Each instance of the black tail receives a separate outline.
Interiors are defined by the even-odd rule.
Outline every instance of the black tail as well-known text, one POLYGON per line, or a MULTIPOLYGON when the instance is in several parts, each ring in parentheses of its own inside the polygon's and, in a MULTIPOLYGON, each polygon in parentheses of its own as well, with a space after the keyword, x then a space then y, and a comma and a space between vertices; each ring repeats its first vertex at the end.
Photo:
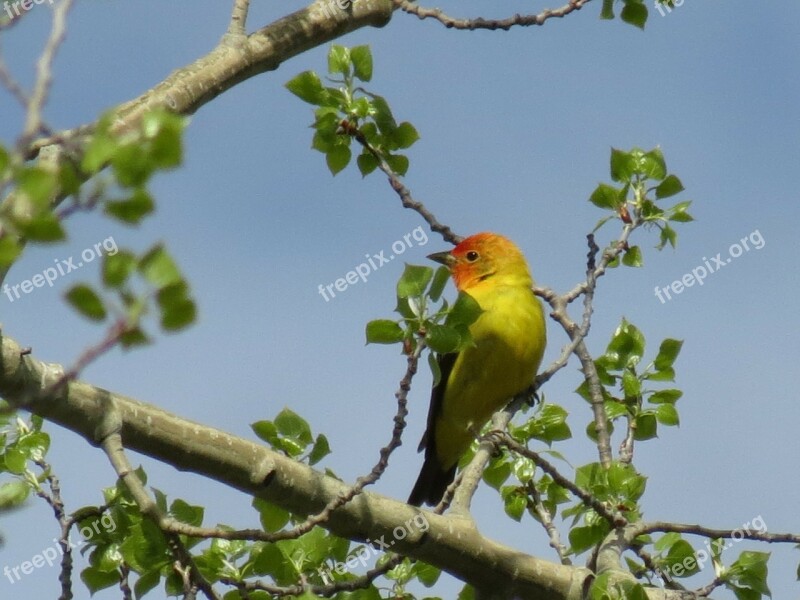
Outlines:
POLYGON ((457 464, 447 470, 442 470, 434 456, 426 456, 425 460, 418 478, 408 499, 408 504, 415 506, 420 506, 423 502, 432 505, 437 505, 441 500, 447 487, 453 482, 457 468, 457 464))

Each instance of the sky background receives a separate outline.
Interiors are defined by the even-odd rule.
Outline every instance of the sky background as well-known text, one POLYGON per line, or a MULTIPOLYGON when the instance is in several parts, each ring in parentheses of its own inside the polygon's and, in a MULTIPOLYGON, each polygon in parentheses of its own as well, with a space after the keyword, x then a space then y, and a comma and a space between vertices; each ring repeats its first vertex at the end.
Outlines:
MULTIPOLYGON (((656 252, 657 232, 637 231, 632 241, 643 248, 645 268, 613 270, 599 282, 589 348, 598 355, 623 316, 645 332, 650 360, 665 336, 686 341, 676 367, 681 427, 660 429, 659 439, 637 444, 635 464, 650 479, 642 502, 645 518, 736 528, 761 517, 770 532, 797 531, 798 406, 792 388, 798 360, 797 174, 800 167, 800 2, 687 2, 663 17, 652 7, 646 32, 617 21, 599 21, 600 1, 542 27, 501 32, 459 32, 398 12, 384 29, 362 29, 337 42, 371 45, 376 69, 369 89, 388 98, 397 119, 412 121, 422 137, 409 151, 408 188, 442 221, 463 235, 491 229, 513 238, 528 256, 537 282, 563 292, 582 279, 585 268, 585 235, 604 214, 586 200, 599 181, 608 181, 609 148, 662 147, 670 171, 682 178, 696 221, 678 228, 678 248, 656 252), (673 299, 662 304, 653 293, 752 234, 765 241, 673 299)), ((391 317, 403 262, 424 264, 426 255, 449 247, 433 234, 327 303, 317 291, 359 264, 425 223, 403 207, 381 174, 362 178, 353 165, 333 179, 319 153, 310 149, 312 111, 282 86, 306 68, 325 72, 327 44, 237 86, 195 113, 186 132, 184 166, 154 181, 158 212, 137 228, 125 228, 96 215, 78 214, 68 221, 69 240, 60 246, 30 247, 6 279, 13 285, 112 236, 119 247, 143 250, 163 238, 192 285, 199 308, 199 322, 183 334, 158 336, 154 345, 128 353, 114 350, 84 371, 84 380, 253 440, 249 424, 290 407, 328 436, 334 452, 322 463, 349 482, 369 471, 391 434, 395 390, 406 364, 397 347, 364 346, 364 326, 370 319, 391 317)), ((78 2, 70 16, 68 38, 58 57, 46 119, 58 130, 92 122, 100 112, 140 94, 211 49, 226 29, 231 2, 200 0, 122 2, 78 2)), ((0 294, 0 317, 5 333, 46 361, 68 365, 105 334, 66 308, 61 293, 80 281, 98 281, 97 262, 11 303, 0 294)), ((101 502, 100 488, 113 485, 115 476, 102 453, 58 426, 46 427, 54 438, 49 458, 60 478, 68 510, 101 502)), ((206 508, 206 524, 257 525, 248 496, 133 454, 149 473, 149 485, 206 508)), ((430 376, 423 368, 413 384, 405 441, 374 491, 405 499, 423 461, 415 450, 427 416, 430 376)), ((43 502, 32 500, 27 507, 3 520, 0 566, 16 566, 52 545, 58 527, 43 502)), ((494 491, 482 486, 473 505, 478 526, 495 540, 555 561, 542 528, 527 516, 520 525, 506 518, 494 491)), ((582 433, 592 417, 586 403, 572 392, 581 380, 574 360, 543 389, 547 400, 566 407, 575 439, 555 445, 576 467, 596 459, 596 449, 582 433)), ((46 5, 35 5, 22 24, 2 34, 2 55, 20 82, 28 86, 51 18, 46 5)), ((768 582, 776 599, 797 598, 797 553, 792 547, 740 544, 726 555, 732 561, 746 547, 773 552, 768 582)), ((42 568, 13 584, 0 577, 0 598, 47 598, 58 596, 57 568, 42 568)), ((542 3, 497 4, 437 2, 455 15, 491 17, 542 10, 542 3)), ((22 112, 9 95, 0 89, 0 141, 10 145, 19 134, 22 112)), ((252 31, 304 4, 254 1, 247 30, 252 31)), ((551 321, 546 363, 557 357, 567 338, 551 321)), ((445 576, 434 591, 448 598, 460 588, 445 576)), ((618 233, 608 224, 597 238, 604 245, 618 233)), ((708 567, 695 582, 704 586, 713 576, 708 567)), ((78 583, 75 598, 89 598, 78 583)))

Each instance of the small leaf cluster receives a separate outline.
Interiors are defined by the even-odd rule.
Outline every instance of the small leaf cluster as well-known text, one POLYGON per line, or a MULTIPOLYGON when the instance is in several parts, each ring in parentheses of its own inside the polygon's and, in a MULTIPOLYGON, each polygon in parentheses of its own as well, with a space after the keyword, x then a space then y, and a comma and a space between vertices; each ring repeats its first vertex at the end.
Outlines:
POLYGON ((189 285, 172 257, 162 244, 157 244, 139 255, 129 250, 123 249, 104 255, 102 269, 102 291, 86 283, 79 283, 69 288, 65 295, 67 301, 80 315, 97 322, 103 322, 111 318, 126 324, 125 330, 120 339, 122 344, 128 347, 150 341, 140 321, 155 303, 161 328, 166 331, 177 331, 193 323, 196 317, 196 305, 191 295, 189 285))
MULTIPOLYGON (((0 147, 0 187, 13 186, 15 194, 13 201, 5 203, 0 218, 3 235, 0 239, 0 268, 8 266, 19 258, 23 242, 40 243, 60 241, 67 237, 62 222, 51 204, 58 193, 73 197, 71 209, 89 210, 100 204, 108 217, 127 225, 137 225, 154 210, 154 202, 146 186, 156 172, 177 167, 182 159, 182 134, 186 119, 159 108, 145 114, 134 131, 118 134, 113 129, 113 115, 109 113, 101 118, 87 143, 80 163, 63 159, 58 170, 16 164, 16 159, 0 147), (110 178, 99 173, 106 166, 110 166, 110 178)), ((100 323, 111 317, 126 324, 122 343, 129 346, 149 341, 139 322, 154 302, 160 318, 160 325, 166 332, 182 329, 195 321, 196 309, 187 282, 163 245, 158 244, 139 254, 118 248, 112 237, 103 242, 102 290, 85 283, 74 284, 65 294, 66 300, 80 315, 100 323)), ((99 243, 94 249, 100 253, 99 243)))
POLYGON ((76 167, 68 162, 64 162, 58 169, 27 165, 15 154, 10 153, 0 145, 0 196, 14 191, 15 195, 14 202, 4 202, 0 208, 0 225, 4 234, 0 240, 0 269, 12 265, 22 252, 22 245, 19 238, 23 238, 32 243, 53 243, 65 239, 66 235, 61 223, 53 211, 51 202, 58 190, 62 189, 72 193, 78 188, 76 167))
MULTIPOLYGON (((603 0, 601 12, 601 19, 615 19, 614 4, 617 2, 622 2, 623 6, 619 16, 622 21, 635 26, 641 29, 644 29, 649 13, 644 0, 603 0)), ((673 0, 655 0, 658 2, 668 4, 673 0)))
MULTIPOLYGON (((102 517, 93 516, 80 522, 81 530, 91 531, 92 535, 84 538, 88 551, 89 565, 81 573, 81 579, 92 593, 119 584, 121 568, 125 567, 137 575, 133 590, 137 598, 141 598, 164 580, 164 589, 168 595, 180 595, 184 588, 183 580, 174 568, 175 559, 164 534, 152 520, 142 514, 124 483, 120 479, 115 486, 104 490, 105 507, 107 511, 102 517)), ((153 489, 156 505, 161 513, 175 520, 195 526, 201 526, 204 518, 204 507, 191 505, 180 498, 168 503, 167 496, 157 489, 153 489)), ((180 535, 181 541, 189 551, 203 540, 180 535)), ((145 485, 148 477, 140 467, 135 474, 145 485)))
POLYGON ((285 407, 272 421, 264 420, 253 423, 251 427, 256 435, 276 450, 293 459, 313 465, 317 463, 331 452, 327 437, 323 434, 318 434, 315 439, 308 422, 299 415, 285 407))
MULTIPOLYGON (((595 462, 576 468, 575 485, 588 492, 612 513, 619 513, 631 522, 641 519, 639 501, 646 490, 646 477, 638 473, 633 465, 614 461, 607 470, 599 463, 595 462)), ((575 505, 562 511, 563 518, 573 517, 573 526, 569 532, 570 552, 577 555, 596 546, 610 533, 613 524, 581 501, 576 501, 575 505)))
MULTIPOLYGON (((674 381, 675 375, 673 365, 682 347, 682 341, 668 338, 662 341, 655 359, 640 371, 639 366, 645 351, 645 337, 637 327, 623 319, 613 335, 604 353, 594 361, 602 387, 605 411, 608 419, 609 435, 613 433, 615 421, 625 418, 633 432, 633 440, 640 441, 651 439, 657 436, 658 425, 674 426, 679 424, 679 417, 675 404, 682 397, 682 391, 672 388, 656 390, 646 387, 649 383, 674 381)), ((591 399, 588 382, 584 381, 575 391, 589 403, 591 399)), ((595 423, 593 420, 587 428, 587 436, 596 441, 595 423)))
MULTIPOLYGON (((536 507, 536 497, 552 516, 556 514, 558 505, 568 501, 570 495, 547 474, 536 475, 536 466, 531 459, 508 451, 503 451, 492 457, 483 474, 484 481, 500 492, 506 514, 518 522, 527 511, 536 521, 541 519, 536 507), (506 484, 513 474, 517 483, 506 484)), ((538 404, 529 418, 520 425, 509 423, 509 433, 514 439, 524 445, 534 439, 550 445, 554 442, 572 438, 572 433, 566 421, 568 414, 566 410, 555 404, 543 402, 538 404)), ((477 446, 477 442, 462 461, 462 465, 470 461, 477 446)), ((542 452, 563 460, 562 454, 552 450, 542 452)))
MULTIPOLYGON (((468 328, 483 312, 477 302, 468 294, 461 292, 452 306, 441 296, 449 277, 448 268, 440 267, 435 271, 429 266, 407 265, 397 284, 397 302, 395 311, 400 315, 400 319, 381 319, 370 321, 366 327, 366 343, 394 344, 403 342, 406 353, 412 353, 416 347, 417 336, 424 337, 426 346, 439 355, 453 353, 474 344, 468 328), (441 306, 433 312, 428 308, 441 300, 441 306)), ((438 383, 441 373, 435 356, 431 353, 428 360, 434 375, 434 385, 438 383)))
MULTIPOLYGON (((670 581, 674 578, 687 578, 699 573, 709 561, 719 582, 734 593, 738 600, 760 600, 763 596, 772 597, 767 583, 769 552, 742 551, 737 559, 729 566, 725 566, 722 560, 723 551, 731 547, 733 542, 718 538, 708 541, 705 545, 706 549, 695 550, 679 533, 669 532, 654 541, 648 536, 643 536, 637 541, 652 545, 655 552, 651 557, 656 567, 655 575, 660 579, 670 581)), ((636 560, 626 557, 630 570, 638 576, 649 576, 647 567, 636 560)))
POLYGON ((35 415, 27 422, 4 410, 0 415, 0 473, 8 475, 0 484, 0 512, 19 506, 29 497, 31 491, 39 491, 42 483, 49 474, 47 471, 42 472, 31 468, 33 462, 44 461, 50 446, 50 435, 41 430, 43 419, 35 415))
POLYGON ((420 137, 413 125, 407 122, 397 123, 385 98, 370 92, 359 85, 357 81, 370 82, 373 72, 373 62, 369 46, 358 46, 351 48, 333 44, 328 55, 328 67, 329 79, 336 86, 324 86, 318 74, 312 71, 304 71, 286 83, 287 89, 302 100, 316 106, 312 147, 325 155, 328 168, 334 176, 345 168, 352 159, 351 141, 354 135, 365 142, 377 153, 377 157, 365 146, 357 158, 357 166, 364 177, 378 167, 380 159, 385 160, 391 169, 399 175, 405 175, 409 165, 408 157, 395 151, 410 148, 420 137))
MULTIPOLYGON (((595 231, 608 221, 615 218, 627 223, 634 223, 659 228, 660 240, 656 247, 660 250, 668 243, 674 248, 677 240, 677 233, 669 223, 691 222, 693 218, 687 211, 692 201, 682 201, 668 208, 659 207, 660 201, 678 194, 685 189, 678 177, 668 173, 666 163, 661 150, 657 148, 647 151, 635 147, 628 152, 612 148, 610 160, 610 177, 617 185, 600 183, 591 194, 589 201, 596 206, 612 213, 598 221, 595 231)), ((642 266, 642 254, 638 245, 627 248, 622 260, 623 265, 637 267, 642 266)), ((616 266, 616 259, 609 266, 616 266)))

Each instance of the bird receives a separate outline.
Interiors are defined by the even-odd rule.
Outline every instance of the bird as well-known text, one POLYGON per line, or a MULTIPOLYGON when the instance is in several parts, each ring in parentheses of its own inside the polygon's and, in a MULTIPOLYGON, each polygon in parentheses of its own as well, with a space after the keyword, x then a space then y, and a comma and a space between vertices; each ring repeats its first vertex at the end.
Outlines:
POLYGON ((426 430, 417 451, 425 450, 423 465, 408 500, 409 505, 421 506, 423 502, 432 505, 440 503, 446 489, 454 480, 459 460, 486 422, 512 398, 532 385, 543 356, 546 343, 546 328, 542 304, 532 291, 533 281, 525 256, 510 239, 496 233, 482 232, 465 238, 450 251, 431 254, 427 258, 447 266, 457 290, 471 296, 483 311, 469 327, 473 344, 458 352, 437 356, 441 377, 432 390, 426 430))

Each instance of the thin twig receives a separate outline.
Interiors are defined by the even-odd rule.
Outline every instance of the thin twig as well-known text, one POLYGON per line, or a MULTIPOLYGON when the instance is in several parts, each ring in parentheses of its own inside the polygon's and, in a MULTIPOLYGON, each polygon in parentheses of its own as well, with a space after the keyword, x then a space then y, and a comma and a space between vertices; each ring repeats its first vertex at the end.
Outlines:
POLYGON ((495 444, 503 446, 516 453, 529 459, 551 477, 556 484, 571 492, 581 500, 584 505, 592 509, 600 516, 609 522, 612 527, 624 527, 627 523, 627 519, 617 512, 612 511, 590 493, 574 483, 559 472, 556 467, 536 452, 529 449, 515 440, 506 431, 490 431, 486 437, 493 440, 495 444))
POLYGON ((491 30, 508 30, 515 26, 541 26, 548 20, 552 18, 562 18, 580 9, 592 0, 571 0, 565 5, 558 9, 546 9, 537 14, 525 15, 516 14, 510 17, 501 20, 479 18, 469 19, 451 17, 439 9, 422 7, 411 0, 393 0, 394 4, 405 12, 416 16, 421 20, 432 18, 438 21, 447 28, 462 30, 486 29, 491 30))
POLYGON ((531 479, 526 486, 527 492, 533 501, 533 507, 540 521, 548 536, 550 545, 558 555, 561 564, 571 566, 572 562, 567 554, 567 547, 561 543, 560 532, 554 524, 552 520, 552 516, 549 510, 545 507, 540 493, 536 488, 535 480, 531 479))
POLYGON ((250 4, 250 0, 234 0, 234 4, 232 14, 227 32, 229 35, 242 36, 246 35, 246 22, 250 4))
POLYGON ((27 107, 27 116, 22 136, 19 145, 21 153, 29 144, 42 130, 42 111, 47 99, 52 81, 52 65, 56 55, 66 35, 66 21, 67 15, 73 4, 73 0, 59 0, 53 11, 53 23, 50 35, 47 41, 43 52, 39 58, 36 69, 37 73, 36 80, 27 107))
POLYGON ((456 245, 462 241, 463 237, 456 234, 447 226, 440 223, 433 214, 426 208, 422 202, 416 201, 400 179, 399 175, 389 165, 382 154, 373 147, 359 129, 350 126, 349 122, 343 122, 342 126, 344 130, 363 146, 378 162, 378 167, 387 177, 392 188, 398 195, 404 208, 414 210, 426 221, 433 232, 442 235, 444 240, 456 245))

